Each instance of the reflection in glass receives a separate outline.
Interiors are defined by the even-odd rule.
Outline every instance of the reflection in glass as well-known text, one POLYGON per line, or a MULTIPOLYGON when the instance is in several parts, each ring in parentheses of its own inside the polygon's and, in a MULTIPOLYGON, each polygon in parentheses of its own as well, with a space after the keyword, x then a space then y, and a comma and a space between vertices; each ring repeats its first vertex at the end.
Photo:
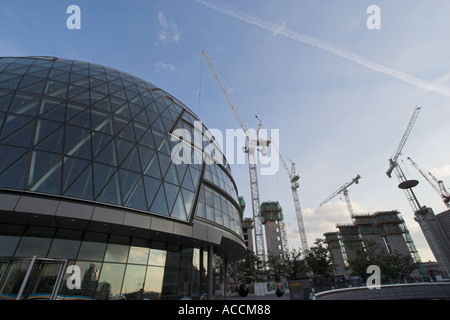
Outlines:
MULTIPOLYGON (((64 285, 67 280, 68 273, 65 276, 61 290, 65 300, 89 300, 94 299, 100 272, 102 264, 97 262, 90 262, 78 261, 74 264, 80 268, 81 282, 81 289, 74 289, 70 290, 64 285)), ((70 265, 73 262, 69 262, 70 265)))
POLYGON ((78 257, 79 260, 81 260, 102 261, 104 256, 106 245, 105 243, 96 242, 84 241, 83 240, 78 257))
POLYGON ((112 262, 120 262, 125 263, 127 260, 129 247, 125 245, 111 244, 109 244, 105 255, 105 261, 112 262))
POLYGON ((144 282, 146 270, 146 266, 132 265, 128 265, 126 271, 121 293, 125 296, 127 300, 142 300, 144 287, 144 282))
POLYGON ((39 257, 46 257, 49 247, 53 239, 46 238, 34 237, 23 237, 19 245, 15 255, 17 257, 31 257, 35 255, 39 257))
POLYGON ((12 256, 20 240, 20 237, 10 236, 0 236, 0 256, 12 256))
POLYGON ((68 259, 75 259, 78 252, 78 250, 80 246, 80 241, 63 239, 54 239, 48 255, 49 258, 68 259))
POLYGON ((100 300, 106 300, 114 298, 120 294, 121 287, 124 273, 125 269, 125 264, 108 263, 104 263, 102 269, 97 287, 97 291, 95 299, 100 300))
POLYGON ((149 266, 147 269, 147 273, 145 282, 144 291, 144 299, 159 300, 161 297, 162 288, 164 276, 164 267, 149 266))
POLYGON ((130 251, 128 259, 128 263, 143 264, 147 264, 149 253, 150 248, 139 247, 131 246, 130 251))
POLYGON ((166 252, 165 250, 153 249, 154 248, 150 249, 150 254, 148 264, 150 265, 161 266, 165 266, 166 260, 166 252))

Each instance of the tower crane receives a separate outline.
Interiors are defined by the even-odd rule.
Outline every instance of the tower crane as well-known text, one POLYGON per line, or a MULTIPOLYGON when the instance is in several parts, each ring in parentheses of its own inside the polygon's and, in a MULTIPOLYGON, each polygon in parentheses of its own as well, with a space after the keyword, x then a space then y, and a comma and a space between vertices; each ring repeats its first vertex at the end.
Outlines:
POLYGON ((400 183, 399 188, 403 189, 408 200, 414 212, 419 211, 421 207, 412 189, 412 188, 418 184, 418 181, 414 180, 407 180, 397 161, 408 138, 415 122, 421 109, 421 106, 416 106, 406 129, 398 146, 393 155, 389 160, 389 167, 386 173, 389 178, 392 178, 392 173, 395 169, 395 173, 400 183))
POLYGON ((248 155, 251 193, 253 214, 256 246, 256 254, 262 261, 266 261, 265 245, 264 240, 262 220, 260 212, 260 201, 258 180, 256 160, 256 151, 263 151, 257 148, 260 146, 267 147, 270 143, 270 139, 258 139, 259 135, 259 130, 263 124, 260 121, 256 134, 256 138, 249 133, 249 130, 242 118, 237 107, 233 101, 228 91, 214 65, 210 59, 208 54, 202 49, 202 53, 208 63, 211 70, 234 114, 240 125, 241 129, 245 132, 247 145, 245 151, 248 155))
POLYGON ((280 152, 279 153, 279 157, 284 168, 290 180, 292 194, 298 227, 299 231, 301 252, 305 253, 309 249, 307 241, 306 233, 304 224, 303 219, 303 215, 301 210, 299 198, 297 189, 299 188, 299 182, 300 176, 296 172, 295 167, 295 163, 291 160, 291 169, 289 169, 285 161, 280 152))
POLYGON ((406 158, 411 162, 412 166, 414 166, 417 170, 441 197, 444 203, 447 207, 448 208, 450 208, 450 194, 448 190, 446 189, 442 180, 438 180, 434 175, 429 172, 428 171, 428 175, 418 166, 416 162, 414 162, 410 157, 406 158))
POLYGON ((339 194, 343 194, 346 201, 346 202, 350 216, 353 218, 353 210, 350 199, 348 195, 348 187, 349 187, 353 184, 358 184, 360 179, 361 178, 359 174, 351 181, 347 183, 342 186, 332 194, 320 203, 319 206, 321 206, 339 194))

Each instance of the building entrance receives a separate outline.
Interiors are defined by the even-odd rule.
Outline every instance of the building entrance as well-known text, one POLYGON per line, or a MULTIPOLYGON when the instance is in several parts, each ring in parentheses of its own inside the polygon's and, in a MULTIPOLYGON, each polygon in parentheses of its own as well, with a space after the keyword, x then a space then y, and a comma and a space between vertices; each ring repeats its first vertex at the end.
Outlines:
POLYGON ((42 258, 38 258, 35 256, 32 258, 26 258, 6 260, 0 260, 0 300, 56 300, 58 291, 65 272, 67 260, 62 260, 42 258))

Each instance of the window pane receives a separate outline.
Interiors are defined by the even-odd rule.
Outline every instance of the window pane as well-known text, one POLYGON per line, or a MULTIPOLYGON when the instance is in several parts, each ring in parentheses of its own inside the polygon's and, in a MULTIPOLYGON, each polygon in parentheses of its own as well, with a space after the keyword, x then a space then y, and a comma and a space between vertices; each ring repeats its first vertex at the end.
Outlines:
POLYGON ((109 244, 105 255, 105 261, 114 262, 121 262, 125 263, 127 260, 129 247, 125 245, 111 244, 109 244))
POLYGON ((125 268, 125 264, 105 263, 102 268, 97 288, 96 299, 101 300, 107 300, 115 297, 115 296, 120 294, 121 287, 125 268))
POLYGON ((48 256, 49 258, 70 259, 75 259, 78 252, 78 250, 80 246, 80 241, 63 239, 54 239, 48 256))
POLYGON ((10 236, 0 236, 0 256, 4 256, 8 257, 13 255, 18 243, 19 243, 20 239, 20 237, 10 236))
POLYGON ((149 248, 139 247, 134 247, 134 246, 130 248, 129 258, 128 259, 128 263, 145 264, 147 264, 150 249, 149 248))
POLYGON ((144 280, 145 280, 146 266, 128 265, 127 267, 125 276, 122 288, 122 293, 126 298, 128 300, 142 300, 143 296, 144 280))
POLYGON ((17 257, 31 257, 35 255, 38 257, 46 257, 49 247, 51 243, 52 239, 47 238, 31 237, 23 237, 21 242, 20 242, 19 246, 15 255, 17 257))
POLYGON ((145 282, 144 291, 144 299, 158 300, 161 296, 162 287, 164 276, 164 268, 162 267, 149 266, 147 269, 147 273, 145 282))
POLYGON ((106 245, 105 243, 96 242, 84 241, 81 246, 80 252, 78 256, 79 261, 80 260, 87 260, 98 261, 102 261, 104 256, 106 245))
POLYGON ((148 263, 150 265, 161 266, 165 266, 166 258, 166 251, 164 250, 155 249, 151 249, 148 263))
POLYGON ((94 298, 99 278, 99 274, 101 269, 102 264, 97 262, 83 262, 77 261, 76 264, 80 268, 81 282, 81 288, 69 290, 66 285, 64 290, 65 296, 65 300, 89 300, 94 298))

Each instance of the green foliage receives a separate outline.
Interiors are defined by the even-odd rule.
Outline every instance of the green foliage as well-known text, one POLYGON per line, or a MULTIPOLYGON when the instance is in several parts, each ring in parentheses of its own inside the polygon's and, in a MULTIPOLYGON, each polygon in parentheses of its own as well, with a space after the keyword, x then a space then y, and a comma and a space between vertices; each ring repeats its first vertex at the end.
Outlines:
POLYGON ((308 271, 312 272, 316 275, 324 277, 331 276, 334 270, 333 261, 331 257, 328 249, 324 247, 324 240, 319 238, 314 242, 315 246, 311 247, 305 259, 306 261, 308 271))
POLYGON ((229 267, 229 274, 232 279, 237 282, 241 283, 252 284, 256 282, 264 281, 265 277, 264 263, 253 251, 247 250, 245 257, 241 260, 231 263, 229 267))
POLYGON ((418 267, 410 255, 405 255, 397 252, 389 253, 381 248, 376 242, 368 240, 364 241, 364 248, 359 249, 356 258, 348 261, 350 270, 352 275, 357 275, 365 280, 368 276, 366 272, 368 267, 371 265, 376 265, 380 267, 382 274, 393 282, 398 282, 405 276, 409 274, 418 267))

